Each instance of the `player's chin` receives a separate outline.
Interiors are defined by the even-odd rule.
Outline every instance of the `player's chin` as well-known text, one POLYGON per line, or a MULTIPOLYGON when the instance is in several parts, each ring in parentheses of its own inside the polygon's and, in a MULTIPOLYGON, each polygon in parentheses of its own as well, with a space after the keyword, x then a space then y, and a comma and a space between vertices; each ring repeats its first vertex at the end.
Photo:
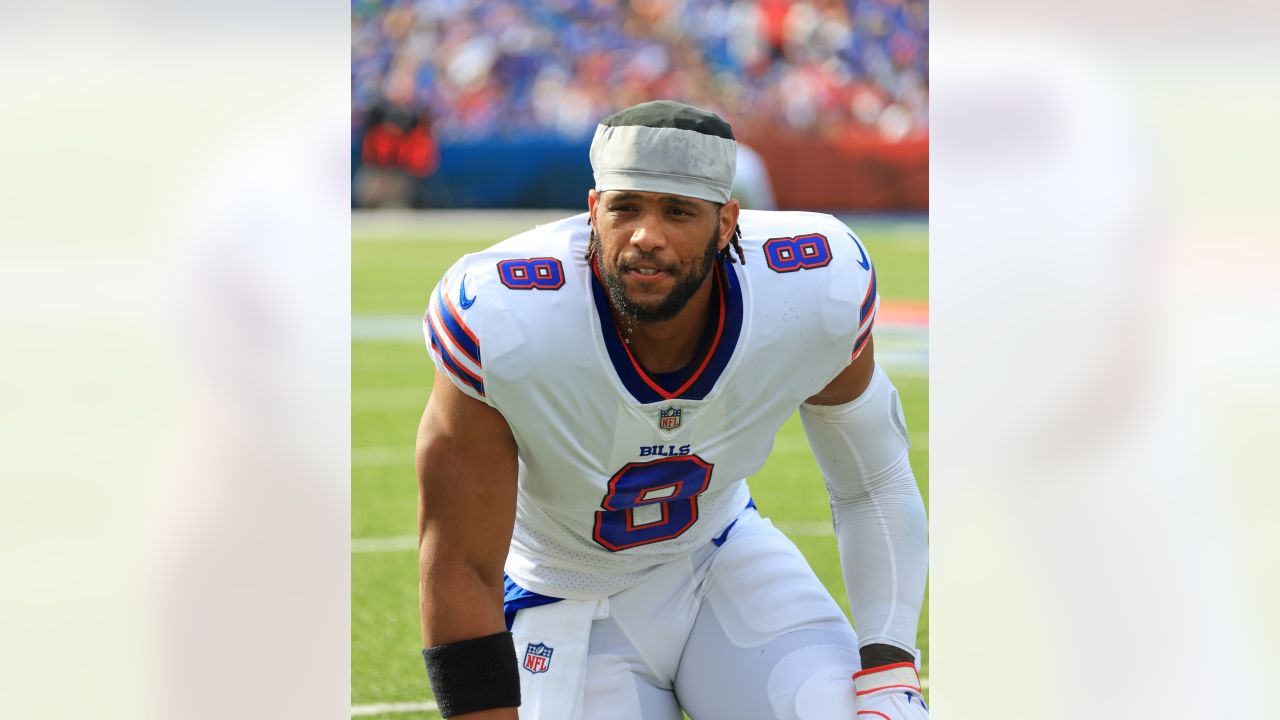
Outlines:
POLYGON ((626 302, 623 308, 625 313, 644 320, 649 321, 664 319, 666 314, 664 310, 667 304, 668 294, 664 293, 648 292, 636 293, 628 289, 626 296, 626 302))

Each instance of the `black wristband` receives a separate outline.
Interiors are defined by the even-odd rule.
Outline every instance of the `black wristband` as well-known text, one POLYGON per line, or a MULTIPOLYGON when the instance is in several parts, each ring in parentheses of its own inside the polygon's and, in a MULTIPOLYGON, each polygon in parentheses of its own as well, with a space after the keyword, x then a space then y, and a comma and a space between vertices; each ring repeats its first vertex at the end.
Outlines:
POLYGON ((861 667, 865 670, 903 662, 915 662, 914 654, 900 648, 886 644, 873 643, 860 648, 861 667))
POLYGON ((500 707, 518 707, 520 703, 520 685, 513 641, 511 632, 502 632, 491 635, 432 647, 423 650, 423 656, 439 712, 446 718, 457 715, 500 707))

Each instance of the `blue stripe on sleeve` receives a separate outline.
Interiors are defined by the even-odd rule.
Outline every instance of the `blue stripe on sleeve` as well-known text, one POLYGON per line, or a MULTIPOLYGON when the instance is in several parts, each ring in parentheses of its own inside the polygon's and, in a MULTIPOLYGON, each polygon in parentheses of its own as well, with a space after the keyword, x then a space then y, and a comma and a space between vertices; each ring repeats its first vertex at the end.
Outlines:
POLYGON ((876 286, 876 275, 873 267, 871 273, 870 287, 866 298, 860 310, 860 317, 859 324, 861 325, 874 307, 877 295, 876 286))
POLYGON ((857 338, 852 354, 855 358, 859 354, 864 347, 867 341, 871 336, 871 328, 869 327, 857 338))
POLYGON ((481 363, 478 343, 472 340, 464 329, 460 321, 454 314, 449 304, 444 300, 443 283, 437 291, 437 306, 451 340, 473 361, 479 366, 481 363))
POLYGON ((448 353, 446 348, 441 344, 431 323, 427 322, 427 326, 432 346, 437 352, 452 375, 473 388, 481 395, 485 395, 484 385, 482 381, 474 377, 466 370, 455 362, 448 353))

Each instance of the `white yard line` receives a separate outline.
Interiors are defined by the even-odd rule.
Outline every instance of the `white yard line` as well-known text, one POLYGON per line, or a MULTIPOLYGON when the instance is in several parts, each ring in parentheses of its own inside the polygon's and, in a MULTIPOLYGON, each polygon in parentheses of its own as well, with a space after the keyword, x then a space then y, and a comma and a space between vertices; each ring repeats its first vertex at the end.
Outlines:
POLYGON ((386 714, 394 714, 416 712, 430 712, 439 710, 437 704, 434 700, 425 700, 427 701, 411 702, 379 703, 359 705, 352 705, 352 717, 361 716, 370 716, 386 714))
POLYGON ((382 447, 352 448, 352 467, 379 467, 399 465, 404 464, 412 467, 414 459, 414 448, 410 446, 386 446, 382 447))
POLYGON ((351 336, 353 341, 404 341, 425 342, 423 338, 423 317, 419 315, 397 314, 357 314, 352 317, 351 326, 351 336))
POLYGON ((351 544, 352 553, 374 553, 397 552, 418 549, 417 537, 410 535, 401 536, 353 538, 351 544))

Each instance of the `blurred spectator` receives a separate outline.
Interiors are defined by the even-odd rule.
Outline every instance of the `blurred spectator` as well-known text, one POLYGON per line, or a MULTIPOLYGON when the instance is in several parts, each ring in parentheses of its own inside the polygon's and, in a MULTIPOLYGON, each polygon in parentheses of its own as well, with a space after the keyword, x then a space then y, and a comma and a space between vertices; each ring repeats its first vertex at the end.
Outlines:
POLYGON ((427 185, 421 181, 433 174, 439 165, 439 154, 432 132, 428 113, 424 111, 414 114, 405 106, 379 104, 370 110, 361 139, 360 165, 356 172, 353 184, 357 206, 370 208, 391 207, 427 207, 431 204, 426 196, 427 185))
POLYGON ((862 136, 898 141, 927 134, 927 0, 513 0, 354 0, 352 14, 354 124, 364 148, 371 133, 376 150, 389 142, 386 117, 374 118, 386 103, 435 118, 431 132, 442 142, 494 139, 589 138, 600 118, 617 108, 656 98, 676 99, 712 109, 731 118, 740 135, 788 133, 819 137, 862 136))

